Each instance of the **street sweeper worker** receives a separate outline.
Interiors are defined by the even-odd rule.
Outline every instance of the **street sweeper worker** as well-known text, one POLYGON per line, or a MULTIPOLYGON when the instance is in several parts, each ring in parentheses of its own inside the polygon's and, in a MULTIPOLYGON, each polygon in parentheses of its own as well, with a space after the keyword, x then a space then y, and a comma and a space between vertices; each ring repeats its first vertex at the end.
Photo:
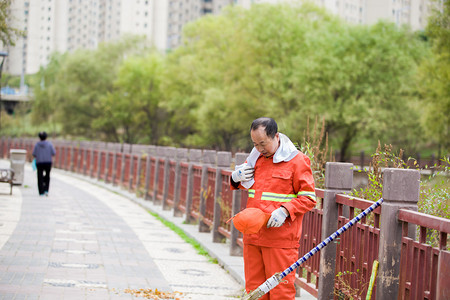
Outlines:
MULTIPOLYGON (((268 216, 266 221, 256 233, 243 231, 244 251, 245 286, 247 294, 257 288, 275 273, 283 271, 298 259, 298 251, 302 228, 302 221, 304 214, 311 210, 316 204, 314 181, 308 157, 299 151, 286 135, 279 133, 277 123, 271 118, 257 118, 252 122, 250 132, 254 147, 244 164, 237 166, 231 177, 231 189, 248 189, 247 208, 258 209, 268 216)), ((295 300, 295 272, 291 272, 284 281, 260 299, 281 300, 295 300)), ((248 222, 257 222, 257 218, 250 217, 246 219, 239 218, 248 222)), ((260 218, 264 223, 264 217, 260 218)))

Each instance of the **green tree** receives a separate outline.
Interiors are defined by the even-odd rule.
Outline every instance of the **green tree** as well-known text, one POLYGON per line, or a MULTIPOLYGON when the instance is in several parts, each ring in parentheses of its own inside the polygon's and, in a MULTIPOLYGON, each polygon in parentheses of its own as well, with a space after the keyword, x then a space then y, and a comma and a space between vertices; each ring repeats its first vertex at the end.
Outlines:
POLYGON ((450 153, 450 55, 450 1, 442 1, 434 10, 428 21, 428 25, 426 31, 432 46, 433 55, 422 64, 419 76, 419 85, 424 107, 422 119, 428 134, 440 145, 444 147, 444 153, 450 153))
POLYGON ((232 92, 235 86, 228 76, 234 77, 234 81, 239 81, 241 76, 236 71, 239 67, 240 59, 235 57, 235 47, 241 46, 236 40, 241 38, 236 30, 237 25, 233 23, 233 19, 224 15, 219 16, 209 16, 201 19, 186 28, 184 34, 185 44, 170 54, 168 58, 168 66, 166 74, 166 79, 163 85, 167 100, 164 105, 171 113, 174 121, 170 125, 175 125, 178 132, 175 136, 175 140, 180 140, 179 144, 229 150, 236 140, 236 137, 242 133, 248 125, 248 112, 240 107, 236 99, 243 96, 232 92))
POLYGON ((384 135, 388 132, 402 131, 406 135, 410 136, 410 128, 416 128, 417 110, 412 103, 415 96, 414 76, 418 65, 426 52, 426 47, 413 33, 404 28, 397 28, 394 24, 381 22, 371 26, 354 26, 348 25, 343 28, 328 28, 327 32, 317 33, 323 38, 311 39, 312 51, 305 57, 296 57, 296 70, 294 88, 305 100, 299 108, 308 113, 325 115, 327 132, 332 139, 339 141, 339 148, 342 160, 348 159, 349 149, 357 137, 367 137, 384 135))
POLYGON ((36 104, 33 109, 33 119, 37 121, 50 118, 61 124, 63 133, 69 135, 109 140, 117 140, 113 128, 101 126, 95 120, 102 117, 105 111, 101 99, 115 88, 113 84, 116 78, 118 70, 125 56, 143 53, 146 49, 142 39, 135 37, 127 37, 118 42, 101 44, 96 50, 81 49, 61 56, 56 54, 46 69, 41 70, 41 83, 36 84, 36 104))
POLYGON ((55 53, 52 54, 48 63, 45 68, 41 67, 39 71, 36 75, 37 80, 34 82, 33 87, 34 96, 33 107, 31 115, 31 122, 36 125, 46 123, 56 128, 58 122, 56 115, 63 100, 60 90, 59 83, 57 77, 62 63, 69 54, 63 54, 55 53))
POLYGON ((15 39, 19 37, 24 35, 24 32, 10 25, 11 21, 10 17, 11 15, 9 12, 12 0, 0 0, 0 40, 3 44, 3 46, 10 46, 8 45, 15 46, 15 39))
POLYGON ((144 56, 135 56, 126 59, 121 66, 112 91, 105 96, 101 98, 101 105, 103 114, 96 119, 93 124, 93 127, 109 133, 113 141, 130 143, 145 142, 153 144, 158 144, 162 133, 162 124, 164 124, 165 111, 159 107, 159 103, 162 96, 160 89, 163 71, 163 58, 154 52, 144 56))
POLYGON ((185 44, 169 55, 169 66, 172 70, 166 84, 170 92, 167 103, 176 116, 186 121, 189 125, 188 144, 214 147, 231 150, 248 146, 248 127, 251 120, 262 115, 271 116, 279 121, 281 129, 295 140, 301 140, 308 116, 324 115, 330 140, 337 144, 343 159, 347 158, 353 142, 360 137, 387 134, 406 128, 417 128, 412 117, 418 114, 414 102, 414 88, 412 79, 418 63, 425 53, 426 46, 408 30, 386 23, 380 23, 373 26, 350 25, 314 5, 253 5, 248 11, 237 7, 226 10, 221 16, 203 18, 187 27, 184 32, 185 44), (179 109, 188 112, 177 116, 179 109))

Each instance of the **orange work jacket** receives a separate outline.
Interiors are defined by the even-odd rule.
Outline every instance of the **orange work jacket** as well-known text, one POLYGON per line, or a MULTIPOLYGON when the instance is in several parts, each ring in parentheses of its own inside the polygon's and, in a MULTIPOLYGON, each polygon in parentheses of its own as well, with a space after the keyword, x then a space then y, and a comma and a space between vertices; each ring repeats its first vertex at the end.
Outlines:
MULTIPOLYGON (((292 160, 285 162, 273 163, 273 156, 267 158, 261 154, 255 163, 254 184, 248 191, 249 197, 248 196, 247 207, 254 207, 269 213, 282 206, 286 208, 289 212, 289 216, 281 227, 275 228, 267 228, 264 226, 257 234, 244 234, 244 243, 259 246, 281 248, 298 248, 302 229, 302 222, 304 214, 314 208, 316 204, 316 200, 314 184, 309 158, 300 151, 292 160)), ((231 181, 231 189, 246 189, 241 185, 231 181)))

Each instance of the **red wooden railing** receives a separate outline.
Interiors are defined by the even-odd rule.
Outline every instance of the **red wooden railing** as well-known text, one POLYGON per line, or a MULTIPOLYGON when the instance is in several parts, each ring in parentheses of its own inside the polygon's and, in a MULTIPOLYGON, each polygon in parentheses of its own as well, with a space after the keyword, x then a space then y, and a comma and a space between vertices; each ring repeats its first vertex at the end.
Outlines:
POLYGON ((226 223, 232 216, 232 191, 230 187, 230 182, 231 172, 228 170, 220 170, 221 174, 221 191, 220 198, 217 200, 220 206, 221 210, 221 214, 218 231, 225 237, 230 238, 231 236, 231 223, 226 223))
POLYGON ((104 178, 105 174, 106 160, 106 152, 104 151, 100 151, 99 154, 99 168, 100 172, 97 174, 99 174, 99 178, 104 178))
MULTIPOLYGON (((365 299, 372 269, 373 261, 378 258, 379 236, 380 230, 379 228, 381 208, 379 207, 368 216, 373 219, 373 225, 366 224, 367 218, 364 218, 354 226, 350 227, 345 234, 343 234, 337 244, 336 263, 336 272, 337 280, 335 285, 336 289, 355 298, 360 298, 365 299)), ((367 209, 374 202, 345 195, 337 195, 336 200, 339 214, 338 221, 338 227, 341 227, 361 211, 367 209), (344 206, 349 207, 349 217, 344 217, 344 206), (355 212, 357 208, 359 212, 355 212)), ((375 299, 375 287, 371 296, 375 299)))
POLYGON ((160 158, 159 161, 159 176, 157 186, 157 196, 156 194, 157 200, 162 201, 164 189, 164 177, 165 175, 164 170, 164 166, 165 160, 162 158, 160 158))
POLYGON ((190 213, 193 218, 197 220, 198 220, 199 216, 200 198, 201 188, 202 166, 200 165, 193 165, 192 169, 193 173, 193 185, 192 202, 192 206, 190 209, 190 213))
MULTIPOLYGON (((301 257, 307 253, 321 242, 322 209, 323 190, 316 189, 316 195, 318 198, 318 203, 315 208, 303 216, 302 231, 299 252, 299 257, 301 257)), ((319 256, 313 256, 313 257, 300 266, 297 272, 296 283, 311 294, 317 297, 319 278, 319 256)))
POLYGON ((169 163, 169 176, 168 189, 167 202, 170 207, 173 207, 175 192, 175 177, 176 161, 172 160, 170 160, 169 163))
MULTIPOLYGON (((401 266, 399 290, 399 299, 437 299, 441 290, 439 287, 448 284, 448 278, 444 278, 439 266, 450 266, 450 254, 447 249, 450 230, 450 221, 448 220, 402 209, 398 216, 399 222, 403 222, 403 234, 401 250, 401 266), (429 246, 426 242, 428 230, 436 230, 439 238, 436 246, 429 246), (419 226, 419 240, 408 238, 408 228, 411 224, 419 226)), ((166 177, 164 167, 167 158, 163 158, 150 156, 148 169, 146 164, 147 158, 143 156, 90 148, 56 143, 55 167, 84 174, 93 178, 98 178, 137 191, 147 186, 147 197, 152 197, 155 183, 155 174, 158 173, 157 198, 163 200, 165 183, 167 187, 167 203, 172 206, 175 198, 175 170, 178 162, 171 160, 169 164, 169 173, 166 177), (168 183, 163 182, 168 176, 168 183)), ((373 262, 378 256, 380 240, 380 207, 369 216, 369 220, 363 219, 336 240, 336 274, 335 288, 345 295, 360 299, 365 299, 373 262)), ((231 217, 233 193, 230 189, 229 182, 232 171, 215 168, 211 166, 206 168, 207 174, 206 187, 202 189, 202 164, 192 164, 192 174, 188 174, 189 164, 182 161, 179 165, 180 179, 179 202, 178 207, 181 212, 188 212, 197 221, 200 217, 200 200, 202 195, 204 202, 204 214, 202 221, 210 227, 214 222, 216 203, 220 205, 218 232, 227 238, 231 238, 231 226, 225 222, 231 217), (192 198, 191 207, 187 207, 188 179, 192 175, 192 198), (220 183, 221 191, 216 200, 215 185, 220 183), (221 178, 221 182, 216 182, 216 178, 221 178), (220 174, 215 173, 220 169, 220 174)), ((325 190, 317 189, 318 205, 312 211, 304 215, 302 233, 300 242, 299 255, 302 256, 321 242, 323 212, 322 207, 325 190)), ((320 264, 320 255, 316 255, 300 266, 297 273, 296 283, 313 295, 318 296, 320 264)), ((341 227, 357 214, 359 210, 364 210, 374 202, 338 194, 335 198, 338 209, 337 226, 341 227)), ((23 148, 32 152, 33 143, 14 140, 2 140, 1 151, 5 159, 11 148, 23 148)), ((241 190, 241 210, 246 207, 248 192, 241 190)), ((237 244, 242 247, 242 234, 237 239, 237 244)), ((376 297, 374 288, 372 294, 372 300, 376 297)))
POLYGON ((148 177, 148 181, 147 183, 148 187, 148 191, 146 197, 149 198, 150 198, 154 190, 154 182, 155 178, 154 178, 156 163, 156 159, 155 157, 151 157, 150 160, 150 173, 148 177))
POLYGON ((106 171, 105 181, 108 183, 111 183, 113 180, 114 167, 113 169, 114 156, 116 154, 112 153, 109 153, 108 157, 107 155, 107 160, 108 168, 106 171))
POLYGON ((99 167, 100 155, 99 150, 93 150, 93 163, 90 169, 90 175, 91 177, 95 177, 98 171, 99 167))
POLYGON ((211 226, 212 226, 213 221, 214 217, 215 188, 216 168, 211 167, 207 167, 207 184, 205 190, 202 191, 203 198, 204 196, 206 209, 205 210, 205 214, 203 217, 203 221, 206 225, 211 226))
POLYGON ((186 203, 187 187, 188 173, 189 165, 190 164, 181 162, 180 165, 181 178, 180 187, 180 199, 178 207, 181 212, 185 213, 186 211, 186 203))
POLYGON ((116 153, 116 167, 114 181, 114 185, 119 186, 122 172, 122 163, 123 157, 122 153, 116 153))
POLYGON ((402 243, 401 254, 399 299, 443 299, 450 295, 440 295, 441 290, 438 289, 438 284, 442 287, 450 285, 450 278, 443 278, 439 271, 439 265, 449 268, 450 264, 450 253, 448 250, 448 243, 447 236, 450 232, 450 220, 432 216, 425 214, 409 210, 401 209, 398 218, 402 222, 402 243), (417 241, 408 237, 408 224, 414 224, 419 226, 419 240, 417 241), (438 238, 437 245, 434 247, 426 243, 430 230, 435 230, 438 238))
POLYGON ((130 177, 131 158, 131 155, 129 154, 125 154, 124 157, 124 168, 122 172, 123 179, 122 182, 122 187, 127 188, 128 188, 128 185, 130 177))
POLYGON ((139 169, 136 174, 137 174, 137 180, 135 189, 139 196, 143 196, 143 189, 145 188, 145 184, 146 164, 146 156, 141 156, 138 158, 139 162, 139 169))

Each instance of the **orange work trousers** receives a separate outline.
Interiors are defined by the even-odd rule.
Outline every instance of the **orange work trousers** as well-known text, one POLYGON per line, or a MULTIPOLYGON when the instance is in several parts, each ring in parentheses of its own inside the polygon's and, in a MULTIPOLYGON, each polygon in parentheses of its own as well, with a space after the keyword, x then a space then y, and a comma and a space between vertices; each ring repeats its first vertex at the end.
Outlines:
MULTIPOLYGON (((257 288, 275 273, 284 271, 286 269, 296 261, 298 260, 298 249, 294 248, 271 248, 245 244, 243 256, 244 258, 245 284, 246 292, 249 293, 257 288)), ((280 284, 279 284, 267 294, 260 298, 262 300, 295 300, 295 296, 296 292, 294 284, 295 280, 295 271, 293 271, 286 276, 280 284)))

